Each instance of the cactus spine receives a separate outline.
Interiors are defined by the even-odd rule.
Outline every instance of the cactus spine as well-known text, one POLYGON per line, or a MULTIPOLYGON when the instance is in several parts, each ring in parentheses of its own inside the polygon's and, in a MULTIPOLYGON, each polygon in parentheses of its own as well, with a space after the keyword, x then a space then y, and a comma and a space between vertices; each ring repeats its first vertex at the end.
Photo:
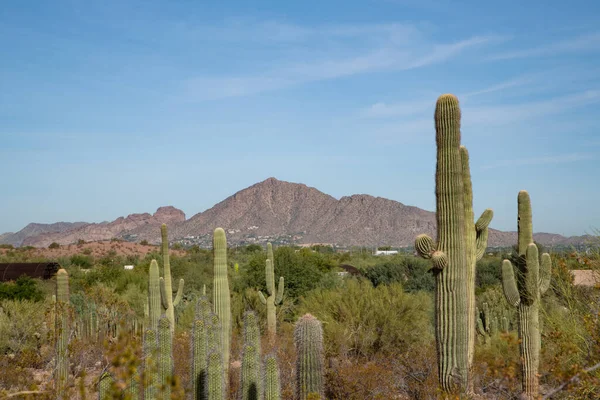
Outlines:
POLYGON ((504 260, 502 266, 502 278, 504 294, 508 303, 513 306, 518 307, 519 324, 520 351, 522 366, 522 386, 523 394, 526 399, 537 399, 539 395, 539 386, 538 373, 541 342, 539 320, 539 306, 541 295, 550 287, 551 261, 549 254, 542 254, 540 265, 538 248, 533 242, 532 214, 529 194, 525 190, 518 193, 518 256, 515 262, 518 273, 516 281, 512 263, 508 260, 504 260))
POLYGON ((435 301, 436 337, 439 381, 444 391, 451 391, 457 386, 462 392, 468 389, 470 363, 472 359, 475 340, 475 300, 474 293, 476 260, 482 256, 487 245, 487 228, 492 216, 492 210, 486 210, 475 224, 473 223, 472 190, 467 149, 460 145, 460 122, 461 114, 458 100, 454 95, 446 94, 438 97, 435 113, 436 141, 437 146, 436 191, 437 246, 428 235, 419 235, 415 242, 415 248, 422 257, 433 260, 432 270, 436 279, 435 301))
POLYGON ((265 396, 265 400, 281 400, 281 394, 279 373, 279 369, 275 355, 268 355, 265 360, 264 370, 265 378, 264 384, 265 396))
POLYGON ((166 224, 162 224, 161 229, 163 262, 164 276, 163 280, 164 282, 164 287, 161 287, 162 302, 166 314, 170 322, 171 333, 174 334, 175 324, 174 308, 178 305, 182 297, 184 283, 183 279, 180 279, 178 289, 175 300, 173 300, 172 282, 170 266, 169 247, 167 227, 166 224))
POLYGON ((244 348, 242 358, 241 374, 242 400, 255 400, 263 398, 262 392, 261 369, 261 363, 260 332, 256 315, 251 311, 244 314, 244 348))
POLYGON ((215 228, 213 239, 214 261, 213 301, 214 312, 218 316, 221 327, 221 340, 223 369, 225 376, 228 376, 229 358, 230 344, 232 331, 231 322, 230 294, 228 278, 227 263, 227 242, 225 232, 222 228, 215 228))
POLYGON ((158 370, 160 387, 160 391, 163 399, 167 400, 171 398, 171 383, 174 377, 173 374, 173 364, 172 341, 170 321, 165 315, 160 318, 158 332, 158 343, 159 347, 158 358, 158 370))
POLYGON ((323 349, 323 336, 321 322, 316 318, 310 314, 306 314, 300 317, 295 326, 294 337, 297 351, 296 370, 296 384, 297 398, 300 400, 307 400, 310 395, 317 395, 323 398, 324 394, 324 383, 323 370, 324 366, 323 349))
POLYGON ((272 342, 276 335, 276 306, 282 303, 284 288, 284 277, 280 277, 279 280, 278 288, 275 287, 274 270, 274 256, 271 242, 267 246, 267 256, 265 272, 266 278, 266 284, 268 297, 265 297, 259 290, 259 297, 262 303, 266 305, 267 309, 267 324, 269 337, 272 342))
POLYGON ((69 364, 68 351, 68 345, 70 329, 69 312, 69 278, 66 270, 61 269, 57 272, 56 295, 56 300, 55 327, 57 340, 56 343, 56 364, 55 377, 57 400, 66 399, 66 389, 68 382, 68 368, 69 364))

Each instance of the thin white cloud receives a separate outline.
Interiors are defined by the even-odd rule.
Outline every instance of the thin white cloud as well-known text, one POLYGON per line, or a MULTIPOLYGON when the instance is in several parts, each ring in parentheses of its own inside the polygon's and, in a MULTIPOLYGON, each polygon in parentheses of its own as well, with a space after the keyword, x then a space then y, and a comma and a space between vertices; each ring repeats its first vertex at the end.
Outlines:
MULTIPOLYGON (((388 104, 383 102, 376 103, 361 111, 359 115, 369 118, 379 118, 400 117, 413 115, 428 111, 433 111, 435 104, 435 98, 433 97, 428 100, 410 100, 388 104)), ((481 95, 504 90, 529 84, 534 80, 529 76, 523 76, 493 85, 486 88, 457 95, 462 102, 467 99, 481 95)))
POLYGON ((517 104, 513 105, 503 105, 480 107, 464 107, 462 115, 463 125, 470 126, 484 125, 488 127, 511 124, 520 121, 537 118, 551 114, 560 114, 569 110, 582 107, 600 102, 600 90, 588 90, 583 92, 556 97, 548 100, 517 104))
POLYGON ((550 156, 526 158, 523 159, 507 160, 500 161, 496 163, 488 165, 482 167, 482 169, 492 169, 496 168, 529 165, 540 165, 557 164, 570 163, 595 159, 597 158, 594 154, 578 153, 568 153, 570 154, 565 154, 550 156))
POLYGON ((524 58, 546 56, 556 56, 568 53, 598 51, 600 51, 600 32, 596 32, 588 34, 536 47, 527 49, 501 53, 489 57, 488 60, 504 60, 520 58, 524 58))
POLYGON ((292 42, 286 49, 287 59, 297 59, 291 62, 281 63, 276 53, 271 64, 276 66, 262 73, 238 76, 201 76, 183 81, 185 97, 193 101, 242 96, 285 88, 305 83, 351 76, 361 74, 389 70, 405 70, 424 67, 444 62, 472 48, 491 44, 503 39, 497 36, 476 36, 452 43, 443 44, 433 43, 423 38, 421 33, 412 25, 393 24, 357 25, 335 25, 312 28, 308 28, 274 22, 269 22, 251 26, 251 32, 258 32, 257 36, 250 35, 250 41, 257 37, 288 42, 298 41, 298 52, 302 57, 289 56, 296 47, 292 42))

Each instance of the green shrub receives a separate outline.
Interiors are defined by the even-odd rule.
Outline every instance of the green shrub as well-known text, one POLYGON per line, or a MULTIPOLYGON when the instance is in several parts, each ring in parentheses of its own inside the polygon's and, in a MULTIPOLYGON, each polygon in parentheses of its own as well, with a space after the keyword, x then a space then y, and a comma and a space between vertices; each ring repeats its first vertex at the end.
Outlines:
POLYGON ((85 269, 88 269, 92 267, 94 263, 94 258, 88 255, 76 254, 70 257, 70 261, 71 265, 75 265, 85 269))
POLYGON ((38 286, 37 281, 28 276, 23 275, 14 282, 10 282, 0 283, 0 300, 29 300, 33 302, 38 302, 43 300, 44 296, 42 291, 38 286))
POLYGON ((413 256, 397 255, 375 265, 370 267, 365 268, 365 275, 371 282, 376 287, 383 284, 401 283, 407 292, 412 292, 422 290, 429 291, 433 291, 434 285, 434 277, 427 271, 432 267, 428 261, 413 256))
POLYGON ((422 292, 413 294, 405 292, 400 284, 382 285, 374 288, 370 281, 347 278, 340 287, 332 290, 317 289, 311 292, 303 299, 298 307, 299 314, 309 312, 323 322, 326 346, 329 354, 352 356, 371 356, 379 352, 385 353, 404 352, 411 346, 418 346, 433 340, 432 323, 432 299, 430 294, 422 292))
POLYGON ((54 242, 53 242, 47 247, 50 249, 56 249, 60 248, 60 245, 58 243, 54 242))
POLYGON ((47 307, 42 307, 37 303, 26 300, 22 301, 18 300, 2 300, 0 303, 0 354, 11 353, 18 354, 24 351, 31 350, 37 350, 48 333, 45 327, 45 315, 47 307))

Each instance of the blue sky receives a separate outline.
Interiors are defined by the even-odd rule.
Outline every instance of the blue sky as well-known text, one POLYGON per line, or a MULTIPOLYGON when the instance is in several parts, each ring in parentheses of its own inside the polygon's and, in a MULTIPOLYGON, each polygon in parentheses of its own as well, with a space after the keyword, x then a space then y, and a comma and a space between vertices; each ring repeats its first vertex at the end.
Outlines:
POLYGON ((535 230, 576 236, 600 227, 599 211, 600 141, 598 110, 600 103, 600 1, 506 1, 396 0, 296 2, 99 1, 79 0, 46 2, 22 0, 4 3, 0 12, 0 167, 4 172, 0 211, 0 232, 19 230, 29 222, 102 221, 135 212, 154 212, 160 205, 174 205, 190 216, 204 210, 237 191, 269 177, 307 184, 336 197, 364 192, 434 211, 435 136, 432 116, 437 95, 448 92, 458 95, 463 110, 462 141, 470 150, 476 213, 490 206, 495 212, 493 228, 516 231, 516 201, 518 190, 527 189, 532 196, 535 230))

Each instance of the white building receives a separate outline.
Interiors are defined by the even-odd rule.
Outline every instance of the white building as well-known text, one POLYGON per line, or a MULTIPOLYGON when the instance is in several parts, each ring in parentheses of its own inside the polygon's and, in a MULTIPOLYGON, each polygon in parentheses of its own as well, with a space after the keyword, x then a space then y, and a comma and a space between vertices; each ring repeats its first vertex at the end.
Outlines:
POLYGON ((376 257, 378 255, 393 255, 398 254, 398 251, 396 250, 376 250, 375 253, 376 257))

